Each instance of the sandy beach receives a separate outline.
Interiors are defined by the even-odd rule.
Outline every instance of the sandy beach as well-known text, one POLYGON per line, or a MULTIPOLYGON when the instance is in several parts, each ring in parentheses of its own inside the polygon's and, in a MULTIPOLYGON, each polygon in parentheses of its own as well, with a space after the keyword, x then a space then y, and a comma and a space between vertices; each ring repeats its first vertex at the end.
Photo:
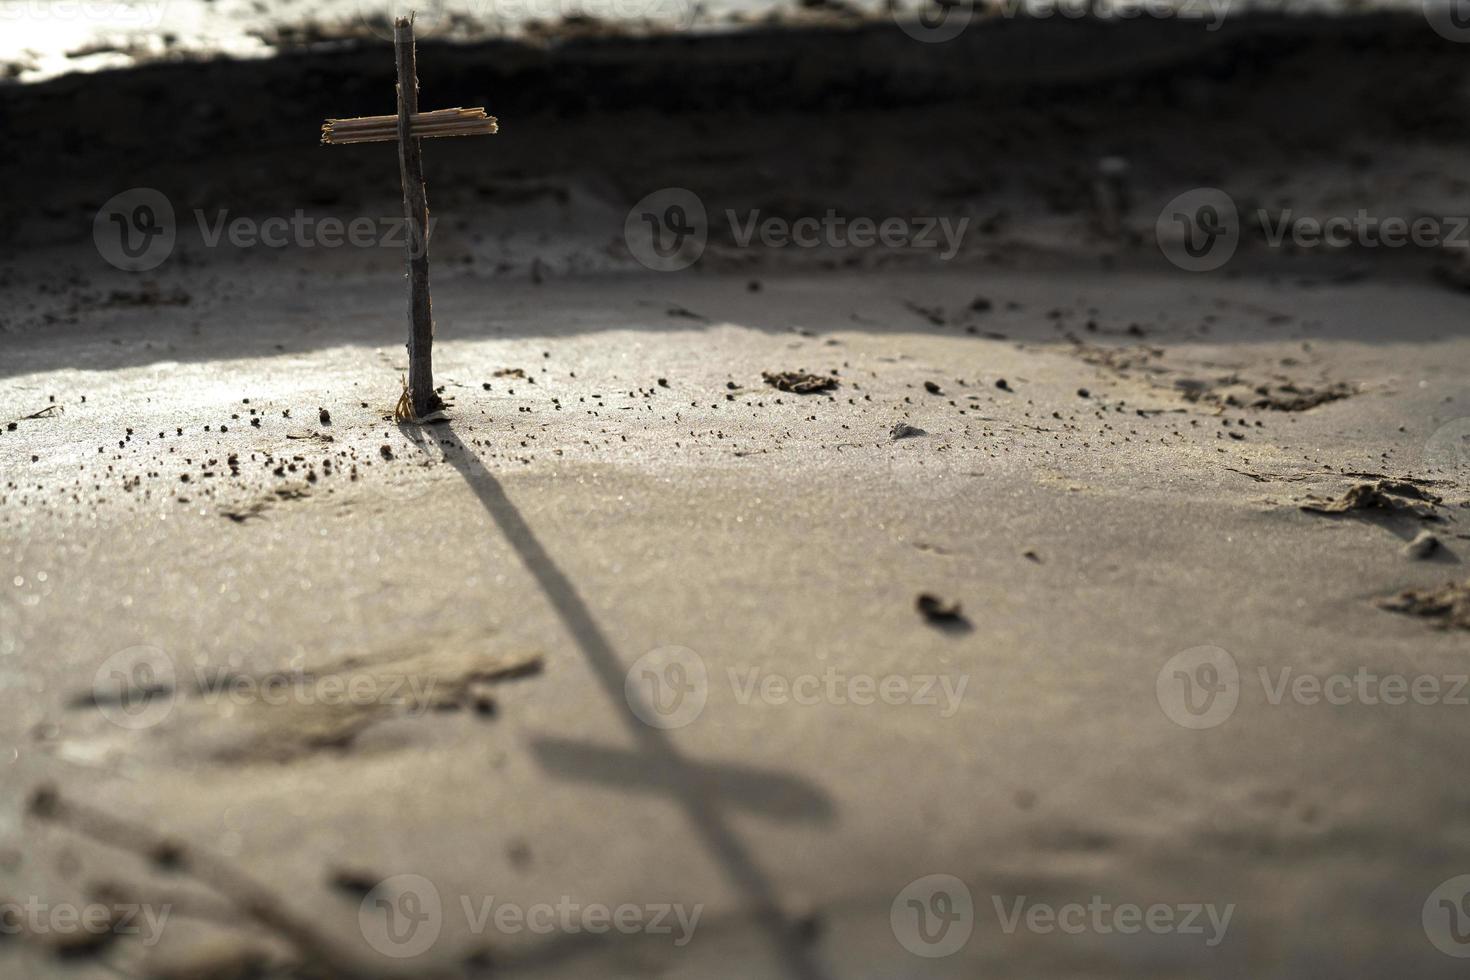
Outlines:
POLYGON ((419 48, 424 98, 434 105, 485 105, 502 126, 486 140, 426 140, 440 424, 398 422, 406 303, 393 146, 317 147, 321 118, 392 111, 392 51, 384 46, 145 69, 0 89, 0 119, 36 149, 1 162, 0 361, 0 903, 10 902, 0 972, 15 977, 1131 977, 1461 976, 1457 906, 1470 865, 1457 741, 1467 730, 1466 595, 1470 338, 1455 215, 1470 214, 1463 58, 1418 17, 1236 20, 1209 34, 1179 22, 984 24, 948 45, 924 45, 890 26, 419 48), (145 272, 116 269, 93 221, 109 199, 138 187, 159 193, 174 213, 167 257, 145 272), (680 188, 704 209, 695 262, 658 272, 632 228, 680 188), (1170 202, 1208 189, 1238 209, 1230 255, 1187 248, 1170 231, 1170 202), (1362 226, 1429 218, 1443 242, 1401 248, 1366 244, 1362 226), (1351 245, 1317 248, 1295 222, 1359 214, 1351 245), (371 218, 369 247, 331 246, 331 223, 371 218), (111 914, 98 934, 57 922, 58 908, 111 914), (859 217, 904 233, 865 245, 859 217), (817 245, 773 241, 805 218, 817 245), (282 248, 258 240, 271 218, 286 223, 282 248))

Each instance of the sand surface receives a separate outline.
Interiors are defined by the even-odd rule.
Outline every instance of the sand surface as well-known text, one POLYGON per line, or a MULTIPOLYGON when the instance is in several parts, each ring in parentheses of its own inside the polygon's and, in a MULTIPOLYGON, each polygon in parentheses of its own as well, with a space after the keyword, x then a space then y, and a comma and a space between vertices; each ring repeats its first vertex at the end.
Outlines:
MULTIPOLYGON (((1461 976, 1423 921, 1432 892, 1470 867, 1462 759, 1467 635, 1443 617, 1396 613, 1380 601, 1467 578, 1467 298, 1435 276, 1439 253, 1293 255, 1252 243, 1225 271, 1191 276, 1165 263, 1150 235, 1163 201, 1209 177, 1242 199, 1453 214, 1465 205, 1464 147, 1390 100, 1365 76, 1334 110, 1362 120, 1356 135, 1304 149, 1285 138, 1300 121, 1240 76, 1210 82, 1189 61, 1173 84, 1217 111, 1145 107, 1108 86, 1028 125, 958 102, 825 112, 819 135, 799 106, 712 133, 697 116, 640 112, 532 117, 497 143, 476 193, 473 148, 429 146, 438 379, 451 406, 442 425, 393 422, 405 358, 401 252, 204 248, 183 231, 175 260, 144 276, 109 269, 92 249, 86 205, 105 178, 58 180, 51 210, 12 201, 27 248, 4 265, 0 424, 0 898, 76 905, 118 895, 175 913, 153 943, 134 935, 60 959, 57 936, 35 930, 0 942, 0 972, 13 977, 226 976, 260 956, 272 975, 787 978, 1461 976), (718 206, 991 217, 950 262, 910 251, 742 249, 715 232, 702 262, 679 274, 646 271, 618 244, 631 201, 677 182, 718 206), (412 958, 384 956, 359 908, 376 882, 406 874, 440 897, 439 940, 412 958), (526 928, 475 919, 489 899, 498 905, 698 909, 691 932, 526 928), (973 934, 948 956, 923 957, 902 921, 911 882, 953 875, 973 903, 973 934), (1018 906, 1209 906, 1191 931, 1006 928, 1018 906), (1279 692, 1282 679, 1362 676, 1435 681, 1438 695, 1398 705, 1279 692), (1099 234, 1086 180, 1104 149, 1136 161, 1123 231, 1099 234), (395 693, 362 705, 229 696, 275 676, 395 693), (1175 681, 1206 663, 1234 667, 1233 710, 1190 714, 1175 681), (787 370, 836 379, 825 393, 778 392, 761 375, 787 370), (147 682, 141 704, 109 702, 115 669, 147 682), (915 607, 923 592, 963 607, 958 621, 930 621, 915 607), (602 167, 576 157, 610 131, 622 133, 602 167), (1416 560, 1404 545, 1428 529, 1440 548, 1416 560)), ((268 192, 323 213, 392 214, 391 155, 366 148, 329 179, 316 152, 274 146, 176 169, 179 211, 244 198, 237 211, 269 215, 268 192)), ((1316 40, 1268 72, 1324 67, 1360 41, 1316 40)), ((1410 39, 1355 53, 1360 65, 1403 66, 1410 39)), ((1449 68, 1416 52, 1402 100, 1449 68)))

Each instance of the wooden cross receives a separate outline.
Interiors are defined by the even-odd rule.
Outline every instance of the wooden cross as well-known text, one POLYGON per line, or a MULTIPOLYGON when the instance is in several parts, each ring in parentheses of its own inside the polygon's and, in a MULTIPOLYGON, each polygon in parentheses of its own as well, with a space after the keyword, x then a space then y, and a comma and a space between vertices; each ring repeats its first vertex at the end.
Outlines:
POLYGON ((444 407, 433 386, 431 353, 433 328, 429 290, 427 208, 420 139, 426 137, 496 134, 498 121, 479 108, 419 112, 413 17, 395 19, 394 33, 397 73, 397 115, 326 120, 322 128, 321 143, 336 145, 397 140, 407 231, 408 277, 410 281, 409 385, 413 419, 423 419, 444 407))

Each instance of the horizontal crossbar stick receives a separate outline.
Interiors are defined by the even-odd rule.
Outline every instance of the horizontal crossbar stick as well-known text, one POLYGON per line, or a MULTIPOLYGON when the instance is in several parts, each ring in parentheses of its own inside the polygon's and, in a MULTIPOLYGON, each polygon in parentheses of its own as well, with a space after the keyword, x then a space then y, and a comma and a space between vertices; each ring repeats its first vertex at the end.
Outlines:
MULTIPOLYGON (((415 125, 411 132, 411 136, 424 138, 456 136, 491 135, 497 133, 498 129, 494 120, 487 120, 475 123, 461 124, 445 124, 421 127, 415 125)), ((323 144, 339 145, 398 140, 397 126, 391 128, 367 129, 346 134, 334 135, 324 131, 322 137, 323 144)))
MULTIPOLYGON (((411 134, 415 136, 436 136, 492 134, 498 131, 496 118, 488 116, 482 107, 469 109, 458 108, 413 114, 411 118, 411 134)), ((397 139, 398 116, 393 115, 340 119, 329 119, 322 125, 322 143, 333 144, 397 139)))
MULTIPOLYGON (((416 113, 411 117, 414 124, 456 120, 485 119, 487 115, 483 107, 466 108, 455 108, 416 113)), ((346 118, 329 118, 325 123, 338 129, 347 129, 359 127, 371 127, 389 123, 396 123, 398 116, 394 114, 387 115, 346 118)))

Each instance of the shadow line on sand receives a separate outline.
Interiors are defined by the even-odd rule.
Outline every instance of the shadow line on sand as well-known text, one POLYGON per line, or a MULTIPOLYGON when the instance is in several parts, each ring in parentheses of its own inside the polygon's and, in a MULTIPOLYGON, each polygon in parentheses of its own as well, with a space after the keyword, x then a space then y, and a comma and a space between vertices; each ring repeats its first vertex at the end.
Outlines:
MULTIPOLYGON (((781 908, 772 884, 728 822, 720 804, 719 779, 711 779, 706 767, 684 758, 666 732, 643 723, 625 698, 636 696, 624 690, 625 667, 575 587, 547 551, 502 486, 450 424, 435 427, 450 438, 443 446, 444 457, 465 479, 501 533, 538 584, 596 676, 635 741, 646 779, 669 793, 685 811, 688 821, 729 879, 750 904, 786 972, 796 980, 825 980, 826 974, 781 908)), ((771 786, 789 802, 780 817, 831 820, 834 810, 826 794, 794 776, 741 773, 735 784, 749 786, 752 780, 771 786)), ((554 745, 539 753, 544 762, 555 763, 558 758, 575 759, 591 751, 568 745, 554 745)), ((409 426, 400 427, 426 451, 424 440, 409 426)))

